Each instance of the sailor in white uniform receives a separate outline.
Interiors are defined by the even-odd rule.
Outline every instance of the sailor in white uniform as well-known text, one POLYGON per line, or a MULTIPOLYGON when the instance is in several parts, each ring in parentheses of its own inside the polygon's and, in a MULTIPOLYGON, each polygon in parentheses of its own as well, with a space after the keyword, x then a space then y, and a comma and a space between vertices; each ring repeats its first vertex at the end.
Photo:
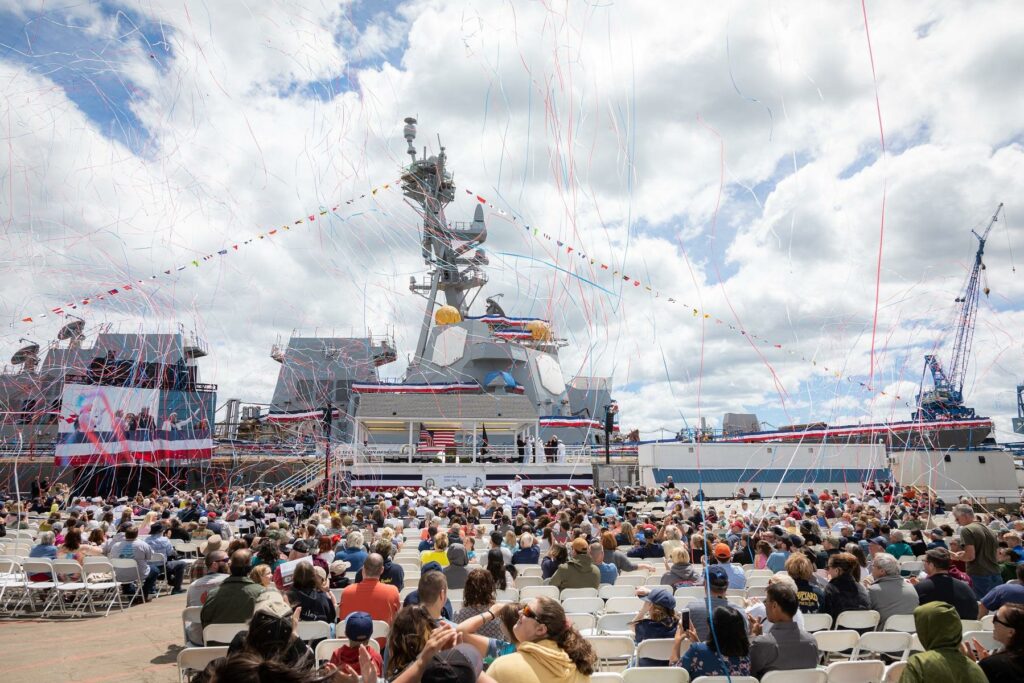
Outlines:
POLYGON ((544 442, 538 438, 533 441, 534 453, 534 464, 542 464, 545 462, 544 447, 544 442))
POLYGON ((557 457, 557 462, 560 464, 564 464, 566 461, 566 447, 564 443, 560 439, 556 437, 557 445, 556 449, 557 457))

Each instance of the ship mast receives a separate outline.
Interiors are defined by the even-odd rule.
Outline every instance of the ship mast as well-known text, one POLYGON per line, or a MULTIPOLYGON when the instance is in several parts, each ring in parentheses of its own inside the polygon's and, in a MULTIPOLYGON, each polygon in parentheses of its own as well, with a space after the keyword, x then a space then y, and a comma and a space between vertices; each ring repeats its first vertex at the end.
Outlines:
POLYGON ((472 223, 456 223, 450 226, 444 215, 444 209, 454 198, 455 186, 451 174, 445 169, 446 159, 445 146, 440 146, 439 155, 427 157, 426 150, 418 157, 414 144, 417 120, 408 116, 405 120, 404 134, 411 162, 401 175, 403 194, 420 207, 423 218, 421 241, 422 256, 429 269, 426 279, 419 281, 414 277, 410 278, 410 289, 427 300, 413 364, 418 364, 424 358, 438 293, 443 292, 446 304, 455 308, 464 318, 468 313, 467 293, 486 284, 487 278, 482 269, 488 262, 482 250, 469 257, 465 254, 487 239, 482 207, 478 205, 472 223))

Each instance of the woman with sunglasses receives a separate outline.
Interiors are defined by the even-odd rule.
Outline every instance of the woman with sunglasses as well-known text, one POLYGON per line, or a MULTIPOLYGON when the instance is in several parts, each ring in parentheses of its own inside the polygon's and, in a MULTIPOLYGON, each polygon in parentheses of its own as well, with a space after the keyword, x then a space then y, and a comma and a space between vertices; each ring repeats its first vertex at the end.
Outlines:
POLYGON ((518 618, 512 623, 515 608, 509 605, 496 605, 459 625, 458 630, 465 633, 472 633, 491 621, 499 620, 511 625, 510 634, 517 650, 513 653, 501 656, 494 660, 487 673, 498 683, 581 683, 590 679, 597 658, 589 642, 584 639, 570 622, 560 604, 553 599, 541 597, 529 601, 518 608, 518 618))
POLYGON ((994 614, 993 629, 993 638, 1002 645, 1003 649, 990 653, 976 640, 964 644, 964 652, 978 662, 990 683, 1016 683, 1024 680, 1024 604, 1016 603, 1006 603, 994 614))

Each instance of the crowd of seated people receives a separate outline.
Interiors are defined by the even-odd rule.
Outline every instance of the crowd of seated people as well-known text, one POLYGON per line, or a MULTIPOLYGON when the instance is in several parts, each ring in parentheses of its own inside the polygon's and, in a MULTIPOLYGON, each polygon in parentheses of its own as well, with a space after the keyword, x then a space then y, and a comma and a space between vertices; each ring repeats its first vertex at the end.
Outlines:
POLYGON ((135 559, 143 601, 151 599, 161 578, 172 594, 187 591, 186 606, 201 608, 199 620, 185 629, 190 646, 204 644, 203 629, 214 624, 247 624, 228 644, 229 651, 200 674, 201 680, 476 681, 583 681, 600 667, 587 627, 578 627, 565 609, 565 595, 597 595, 604 586, 629 586, 638 606, 627 626, 637 646, 648 640, 672 641, 667 659, 635 658, 628 666, 684 667, 692 679, 704 675, 761 677, 770 672, 814 668, 825 661, 809 622, 825 614, 834 630, 848 613, 877 612, 877 622, 852 626, 862 634, 897 622, 914 624, 921 647, 907 658, 900 681, 1024 681, 1024 520, 1019 509, 978 512, 969 503, 952 506, 948 523, 925 527, 939 503, 904 494, 891 485, 868 485, 855 493, 809 491, 789 501, 697 501, 675 485, 651 489, 436 491, 394 489, 321 501, 310 491, 232 488, 206 491, 140 493, 131 498, 73 497, 59 484, 32 500, 6 500, 0 508, 0 555, 8 555, 6 535, 34 533, 24 558, 83 560, 92 555, 135 559), (326 622, 345 643, 320 667, 314 653, 318 641, 298 638, 299 622, 326 622), (964 642, 961 624, 990 615, 995 650, 974 638, 964 642), (553 593, 519 596, 519 585, 551 586, 553 593), (387 637, 372 638, 374 621, 388 624, 387 637), (193 557, 178 557, 179 547, 197 541, 193 557))

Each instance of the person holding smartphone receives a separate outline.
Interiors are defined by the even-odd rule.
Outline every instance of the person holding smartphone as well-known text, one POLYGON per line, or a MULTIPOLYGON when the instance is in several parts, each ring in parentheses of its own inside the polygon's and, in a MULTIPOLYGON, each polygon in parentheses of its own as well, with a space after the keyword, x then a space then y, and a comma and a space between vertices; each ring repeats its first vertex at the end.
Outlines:
POLYGON ((696 630, 691 623, 687 625, 685 617, 679 621, 671 654, 670 665, 684 667, 692 679, 702 676, 749 676, 751 671, 750 644, 746 630, 746 617, 736 610, 728 607, 717 607, 713 613, 709 635, 705 642, 699 642, 696 630), (687 641, 690 643, 685 653, 681 654, 683 643, 687 641))

